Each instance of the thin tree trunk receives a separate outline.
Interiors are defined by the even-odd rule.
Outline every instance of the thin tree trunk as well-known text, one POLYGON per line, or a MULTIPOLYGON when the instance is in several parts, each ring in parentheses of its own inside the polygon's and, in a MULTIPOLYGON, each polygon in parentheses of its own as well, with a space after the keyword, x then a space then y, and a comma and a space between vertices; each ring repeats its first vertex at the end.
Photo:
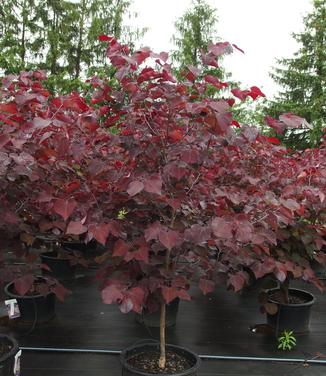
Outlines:
POLYGON ((289 281, 287 278, 280 286, 280 290, 284 299, 284 303, 287 304, 289 303, 289 281))
POLYGON ((81 15, 79 27, 79 38, 78 42, 76 58, 75 75, 75 79, 79 77, 81 68, 81 63, 82 47, 84 28, 84 20, 86 8, 86 4, 85 0, 83 0, 82 3, 81 15))
POLYGON ((164 302, 161 304, 160 315, 160 350, 159 367, 164 370, 166 363, 166 341, 165 337, 166 317, 166 306, 164 302))
POLYGON ((25 42, 26 36, 25 38, 26 30, 26 23, 27 19, 26 14, 26 1, 23 2, 22 11, 22 27, 21 46, 21 65, 23 69, 25 66, 25 61, 26 49, 25 42))

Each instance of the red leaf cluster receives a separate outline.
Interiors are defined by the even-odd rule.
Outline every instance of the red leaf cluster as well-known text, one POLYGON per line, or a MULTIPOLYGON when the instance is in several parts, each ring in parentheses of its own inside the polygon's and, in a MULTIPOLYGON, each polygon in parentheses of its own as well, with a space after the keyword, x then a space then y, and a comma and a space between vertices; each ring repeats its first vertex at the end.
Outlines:
MULTIPOLYGON (((326 153, 325 147, 292 154, 279 145, 278 139, 263 137, 255 126, 240 126, 232 117, 233 97, 213 99, 205 96, 208 84, 222 90, 227 85, 193 67, 180 81, 175 77, 164 53, 158 55, 145 48, 130 54, 128 47, 120 44, 113 38, 101 35, 99 39, 108 43, 107 55, 115 70, 114 82, 93 76, 88 101, 77 93, 52 98, 43 87, 38 73, 24 73, 4 79, 0 94, 0 207, 3 214, 0 218, 0 229, 4 232, 23 232, 31 234, 51 232, 60 236, 73 235, 87 241, 94 239, 108 248, 99 276, 103 281, 102 297, 105 303, 118 303, 122 312, 137 311, 149 306, 155 295, 156 301, 168 303, 176 298, 189 299, 187 291, 191 281, 199 276, 199 286, 204 294, 212 292, 218 280, 223 280, 236 292, 249 283, 249 271, 258 278, 270 273, 281 282, 286 278, 301 278, 322 287, 309 265, 310 258, 322 263, 326 261, 320 249, 325 245, 325 232, 326 153), (146 59, 156 59, 156 68, 146 66, 146 59)), ((280 134, 289 127, 301 126, 303 119, 286 113, 277 120, 267 117, 266 122, 280 134)), ((233 50, 229 43, 211 44, 203 57, 203 64, 216 66, 218 57, 233 50)), ((242 100, 265 95, 254 85, 248 90, 232 89, 232 95, 242 100)), ((22 291, 27 288, 27 283, 17 287, 22 291)))

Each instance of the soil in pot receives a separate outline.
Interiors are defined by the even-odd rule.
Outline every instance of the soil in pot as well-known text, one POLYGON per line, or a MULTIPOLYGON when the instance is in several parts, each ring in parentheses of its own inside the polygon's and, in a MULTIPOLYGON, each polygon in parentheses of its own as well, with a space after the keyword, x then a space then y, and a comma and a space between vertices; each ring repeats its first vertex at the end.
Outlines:
POLYGON ((158 365, 159 356, 159 348, 158 344, 148 344, 144 345, 138 345, 125 350, 121 353, 120 360, 123 369, 122 376, 136 376, 149 374, 150 375, 156 374, 184 376, 196 376, 200 365, 200 361, 197 355, 186 349, 181 347, 169 345, 166 346, 166 366, 164 370, 160 369, 158 365))
POLYGON ((20 317, 20 321, 26 322, 39 323, 43 323, 51 320, 55 315, 55 294, 52 292, 44 296, 36 292, 30 292, 23 296, 19 295, 15 290, 13 281, 5 286, 4 290, 9 299, 16 299, 18 304, 21 316, 20 317))
POLYGON ((16 341, 10 337, 5 335, 0 334, 0 376, 10 376, 14 375, 14 370, 15 356, 19 349, 16 341))
POLYGON ((311 308, 315 301, 314 295, 306 291, 292 288, 289 291, 289 303, 286 304, 281 302, 279 296, 277 288, 269 291, 269 302, 276 304, 278 308, 277 312, 273 315, 267 313, 267 323, 273 327, 279 333, 284 330, 290 330, 297 334, 307 333, 309 330, 311 308))
POLYGON ((46 265, 50 268, 50 271, 46 270, 47 269, 42 269, 42 274, 47 275, 52 275, 57 278, 62 279, 68 279, 74 276, 76 266, 71 264, 71 260, 64 256, 60 257, 61 255, 56 252, 43 252, 40 256, 42 263, 46 265))
POLYGON ((148 373, 152 373, 156 374, 163 373, 173 373, 171 374, 180 373, 192 367, 187 360, 181 356, 172 352, 173 351, 167 351, 166 356, 166 366, 164 370, 160 369, 158 365, 159 360, 160 356, 159 352, 151 352, 141 353, 134 356, 127 361, 131 366, 148 373))

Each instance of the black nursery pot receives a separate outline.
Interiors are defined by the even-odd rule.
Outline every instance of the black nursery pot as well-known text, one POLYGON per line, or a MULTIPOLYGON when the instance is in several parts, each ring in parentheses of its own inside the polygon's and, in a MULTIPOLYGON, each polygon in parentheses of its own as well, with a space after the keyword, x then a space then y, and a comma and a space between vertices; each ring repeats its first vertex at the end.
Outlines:
POLYGON ((88 243, 86 243, 78 241, 61 241, 61 244, 63 248, 67 250, 78 251, 82 253, 84 257, 88 258, 96 256, 98 254, 96 241, 91 241, 88 243))
POLYGON ((45 296, 41 295, 27 295, 21 296, 14 292, 14 283, 12 282, 5 286, 4 290, 6 295, 11 299, 16 299, 18 304, 21 316, 20 317, 21 321, 25 322, 29 322, 42 323, 50 321, 55 315, 55 294, 52 292, 45 296))
MULTIPOLYGON (((160 327, 160 310, 153 312, 150 313, 145 311, 143 313, 135 315, 136 321, 140 324, 142 324, 148 327, 156 328, 160 327)), ((179 305, 180 299, 176 297, 170 304, 166 305, 166 327, 170 327, 175 325, 176 323, 177 316, 179 305)))
MULTIPOLYGON (((303 334, 309 332, 309 328, 311 311, 312 306, 315 302, 315 298, 312 294, 304 290, 289 288, 289 295, 297 297, 306 302, 298 304, 286 304, 280 303, 274 300, 272 296, 269 297, 269 302, 277 304, 278 308, 278 312, 273 315, 267 314, 267 323, 278 331, 278 333, 284 330, 292 331, 297 334, 303 334)), ((279 289, 277 288, 269 290, 269 295, 271 295, 279 289)))
MULTIPOLYGON (((128 362, 129 359, 138 354, 148 352, 159 351, 159 344, 148 344, 133 346, 128 348, 122 351, 120 355, 120 362, 122 366, 122 376, 157 376, 157 374, 147 373, 132 366, 128 362)), ((177 346, 171 345, 166 345, 166 349, 175 353, 181 356, 187 360, 190 365, 190 368, 178 373, 165 373, 161 375, 168 376, 197 376, 200 366, 201 362, 199 358, 196 354, 185 348, 177 346)))
POLYGON ((0 376, 13 376, 14 374, 14 370, 15 356, 19 349, 17 342, 12 338, 8 336, 1 334, 0 335, 0 347, 5 346, 9 346, 10 350, 6 353, 0 357, 0 376))
POLYGON ((40 256, 42 263, 47 265, 52 271, 48 271, 42 268, 42 274, 47 275, 52 275, 57 278, 62 279, 68 279, 74 276, 75 269, 75 265, 71 265, 71 261, 67 258, 58 258, 57 252, 43 252, 40 256))

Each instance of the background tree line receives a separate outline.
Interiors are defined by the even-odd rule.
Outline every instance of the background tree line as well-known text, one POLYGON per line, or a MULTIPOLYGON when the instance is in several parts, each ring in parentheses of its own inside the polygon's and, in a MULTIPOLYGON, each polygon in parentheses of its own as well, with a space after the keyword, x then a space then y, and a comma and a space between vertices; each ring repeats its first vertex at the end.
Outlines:
POLYGON ((61 89, 68 91, 78 84, 81 75, 86 75, 90 68, 93 72, 106 66, 105 50, 98 40, 100 34, 112 35, 121 40, 132 45, 144 33, 145 29, 132 28, 126 24, 126 19, 136 17, 130 10, 131 1, 127 0, 82 0, 78 1, 58 0, 2 0, 0 6, 0 70, 3 74, 16 73, 22 70, 41 69, 47 71, 51 83, 61 89))
MULTIPOLYGON (((16 73, 21 70, 40 69, 46 70, 49 76, 48 85, 50 89, 67 92, 80 87, 81 83, 80 77, 102 72, 108 69, 103 46, 97 39, 100 34, 112 35, 124 42, 139 47, 146 28, 132 28, 126 21, 130 21, 138 15, 131 13, 132 0, 2 0, 0 6, 0 74, 16 73)), ((281 113, 292 112, 304 117, 311 124, 311 128, 293 131, 289 130, 281 140, 284 144, 296 148, 316 147, 325 131, 326 118, 326 0, 313 0, 313 11, 303 19, 305 31, 293 35, 299 46, 298 50, 292 58, 280 58, 270 76, 280 85, 280 90, 273 100, 260 102, 255 108, 246 103, 238 105, 233 110, 239 114, 238 121, 263 126, 264 120, 263 114, 267 113, 277 118, 281 113)), ((200 66, 200 50, 206 50, 209 43, 220 40, 218 33, 218 12, 204 0, 192 0, 191 5, 175 23, 175 31, 172 40, 174 44, 172 59, 182 68, 187 65, 200 66)), ((225 70, 212 68, 208 73, 221 80, 231 76, 225 70)), ((212 88, 210 95, 216 95, 217 91, 212 88)))

